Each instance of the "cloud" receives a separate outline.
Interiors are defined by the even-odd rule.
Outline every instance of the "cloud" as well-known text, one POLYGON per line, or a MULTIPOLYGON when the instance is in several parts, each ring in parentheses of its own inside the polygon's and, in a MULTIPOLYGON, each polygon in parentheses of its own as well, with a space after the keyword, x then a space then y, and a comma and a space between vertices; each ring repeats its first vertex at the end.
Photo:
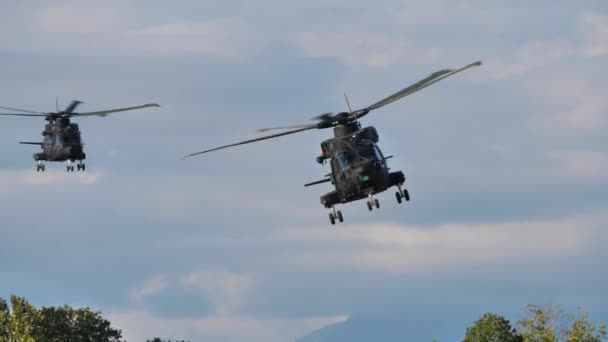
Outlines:
POLYGON ((64 171, 52 170, 48 170, 44 173, 36 172, 33 170, 0 170, 0 182, 3 192, 23 192, 29 189, 43 187, 62 188, 85 185, 91 186, 100 183, 105 173, 99 171, 87 172, 68 173, 64 171))
POLYGON ((300 34, 295 43, 297 47, 301 49, 305 55, 312 57, 329 57, 336 58, 345 64, 351 66, 387 67, 397 62, 403 58, 407 52, 408 44, 406 40, 400 37, 391 37, 381 34, 346 31, 340 32, 308 32, 300 34))
POLYGON ((163 291, 168 288, 169 284, 167 277, 163 275, 158 275, 147 281, 142 287, 132 290, 129 296, 132 300, 140 301, 149 296, 161 293, 163 291))
POLYGON ((604 16, 592 13, 586 13, 583 17, 585 28, 584 38, 585 42, 585 53, 587 56, 596 57, 606 55, 608 55, 608 19, 604 16))
POLYGON ((289 264, 302 267, 345 268, 393 273, 430 273, 448 269, 460 268, 464 269, 495 263, 516 263, 532 259, 542 259, 572 256, 582 252, 593 239, 594 229, 606 222, 605 218, 586 217, 555 220, 487 224, 447 224, 430 227, 420 227, 391 224, 357 225, 327 233, 327 229, 316 229, 312 228, 287 230, 277 233, 276 239, 285 243, 305 242, 319 246, 313 251, 292 250, 279 258, 289 264))
POLYGON ((509 56, 497 56, 488 58, 485 65, 486 68, 481 77, 488 77, 492 79, 503 79, 525 74, 541 67, 553 64, 562 60, 574 54, 575 48, 567 41, 556 40, 558 41, 528 41, 516 49, 514 53, 509 56))
POLYGON ((605 113, 608 108, 608 100, 602 90, 604 80, 595 80, 591 75, 576 75, 565 72, 559 72, 541 79, 530 82, 528 86, 529 93, 544 102, 544 112, 531 113, 530 120, 531 125, 547 134, 580 134, 599 133, 605 128, 608 121, 605 113))
POLYGON ((255 283, 252 277, 240 274, 237 274, 219 270, 213 271, 201 271, 191 272, 182 278, 182 283, 187 287, 198 290, 205 294, 214 303, 217 315, 225 315, 234 313, 243 300, 247 292, 253 287, 255 283))
POLYGON ((72 0, 55 2, 40 9, 38 13, 38 24, 41 30, 46 33, 65 33, 88 34, 111 32, 119 31, 124 25, 124 12, 122 2, 112 0, 106 1, 93 1, 91 0, 79 1, 72 0))
POLYGON ((569 150, 565 151, 557 151, 550 154, 560 163, 560 173, 569 178, 581 178, 587 181, 596 181, 608 180, 608 152, 579 150, 569 150))
POLYGON ((191 22, 173 22, 136 30, 128 33, 128 40, 139 50, 149 53, 164 55, 173 55, 190 54, 237 59, 245 58, 260 45, 256 43, 255 29, 238 18, 222 18, 205 21, 191 22))
POLYGON ((142 341, 157 336, 174 339, 205 340, 224 341, 228 342, 237 341, 243 341, 278 342, 291 341, 309 332, 330 324, 346 321, 348 317, 343 315, 299 318, 258 318, 243 316, 216 316, 199 319, 165 319, 157 317, 145 311, 114 311, 108 316, 114 325, 120 327, 124 333, 125 339, 131 341, 142 341))

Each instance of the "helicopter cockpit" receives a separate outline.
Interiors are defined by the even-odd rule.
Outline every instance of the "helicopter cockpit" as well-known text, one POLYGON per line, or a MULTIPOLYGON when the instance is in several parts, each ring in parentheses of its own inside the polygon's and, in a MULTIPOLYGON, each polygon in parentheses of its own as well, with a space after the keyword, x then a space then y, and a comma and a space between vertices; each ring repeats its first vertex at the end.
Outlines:
POLYGON ((371 141, 368 140, 361 142, 362 149, 358 151, 360 156, 366 159, 371 160, 379 160, 383 161, 385 159, 381 151, 376 144, 375 144, 371 141))

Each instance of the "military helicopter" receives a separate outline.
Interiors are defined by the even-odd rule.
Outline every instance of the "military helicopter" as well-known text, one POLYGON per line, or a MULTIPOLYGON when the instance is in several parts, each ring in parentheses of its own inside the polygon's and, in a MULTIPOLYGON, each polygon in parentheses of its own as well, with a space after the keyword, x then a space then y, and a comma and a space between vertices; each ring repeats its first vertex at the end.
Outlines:
POLYGON ((457 69, 444 69, 433 73, 429 76, 367 107, 353 111, 345 94, 345 98, 350 112, 330 113, 325 113, 315 117, 318 123, 310 124, 265 128, 257 131, 283 130, 283 132, 247 140, 202 151, 190 154, 183 158, 186 158, 231 147, 279 137, 314 129, 333 128, 334 137, 321 142, 321 153, 316 159, 318 163, 323 164, 329 159, 331 171, 324 179, 305 184, 305 187, 330 182, 334 185, 335 190, 320 196, 321 204, 330 209, 329 220, 333 226, 337 221, 343 222, 344 218, 341 211, 335 209, 336 204, 343 204, 367 198, 367 207, 370 212, 375 208, 380 208, 380 202, 373 196, 392 187, 398 187, 395 196, 398 203, 411 200, 408 191, 403 188, 405 177, 402 171, 391 172, 386 161, 393 156, 384 156, 377 144, 380 139, 377 130, 371 126, 363 128, 359 121, 364 116, 373 111, 410 95, 446 78, 468 69, 483 64, 479 61, 457 69))
POLYGON ((56 112, 52 112, 46 113, 20 109, 5 107, 0 107, 2 109, 20 113, 0 113, 3 116, 36 117, 44 117, 47 122, 42 132, 43 142, 21 142, 19 144, 38 145, 42 148, 42 153, 34 153, 33 157, 36 162, 36 172, 45 171, 45 166, 44 161, 57 162, 66 162, 66 171, 71 172, 75 171, 73 163, 78 160, 77 171, 86 171, 86 166, 83 162, 86 158, 78 124, 70 122, 70 119, 79 117, 96 116, 104 117, 112 113, 140 109, 150 107, 159 107, 159 104, 147 104, 138 106, 92 112, 76 113, 73 111, 84 102, 78 101, 72 101, 70 105, 64 110, 60 112, 58 102, 56 112))

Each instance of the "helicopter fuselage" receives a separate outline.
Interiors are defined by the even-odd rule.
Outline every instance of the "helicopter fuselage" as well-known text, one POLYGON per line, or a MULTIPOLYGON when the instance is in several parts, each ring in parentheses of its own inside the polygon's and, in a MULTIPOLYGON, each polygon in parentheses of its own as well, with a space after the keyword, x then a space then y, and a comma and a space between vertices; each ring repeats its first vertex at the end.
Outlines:
POLYGON ((321 145, 321 154, 316 160, 322 163, 329 159, 331 170, 329 177, 336 190, 321 196, 321 203, 328 208, 333 208, 336 204, 353 202, 360 199, 369 198, 394 186, 401 186, 405 181, 405 175, 400 171, 391 173, 387 161, 377 144, 379 137, 375 128, 370 126, 362 129, 359 124, 355 122, 347 125, 339 126, 334 129, 335 137, 324 141, 321 145))
POLYGON ((54 120, 45 126, 42 132, 43 140, 41 144, 42 152, 33 154, 35 161, 47 161, 60 162, 82 160, 86 159, 81 138, 81 135, 78 124, 72 123, 67 119, 63 118, 59 120, 54 120))

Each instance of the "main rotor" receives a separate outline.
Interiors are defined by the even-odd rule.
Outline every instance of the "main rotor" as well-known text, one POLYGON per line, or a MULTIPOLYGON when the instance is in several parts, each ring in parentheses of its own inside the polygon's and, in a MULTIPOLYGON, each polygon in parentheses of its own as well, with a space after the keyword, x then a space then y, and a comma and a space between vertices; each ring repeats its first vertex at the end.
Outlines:
POLYGON ((275 130, 286 130, 282 132, 243 141, 206 150, 186 155, 185 158, 207 153, 231 147, 279 137, 314 129, 319 129, 334 128, 334 133, 336 137, 342 136, 351 133, 352 128, 358 125, 358 120, 373 111, 387 105, 413 94, 446 78, 473 67, 482 65, 482 61, 478 61, 457 69, 443 69, 435 72, 423 79, 381 100, 367 107, 352 111, 349 103, 349 112, 343 112, 336 114, 330 112, 321 114, 313 118, 318 123, 310 124, 283 126, 259 129, 258 132, 265 132, 275 130))
POLYGON ((57 105, 57 112, 47 112, 47 113, 8 107, 0 107, 2 109, 19 113, 0 113, 1 116, 37 117, 43 117, 51 123, 59 119, 68 119, 76 117, 80 117, 95 116, 104 117, 112 113, 127 111, 151 107, 159 107, 159 105, 154 103, 137 106, 106 110, 91 112, 78 113, 74 112, 79 105, 84 102, 75 100, 61 112, 59 110, 57 105))

